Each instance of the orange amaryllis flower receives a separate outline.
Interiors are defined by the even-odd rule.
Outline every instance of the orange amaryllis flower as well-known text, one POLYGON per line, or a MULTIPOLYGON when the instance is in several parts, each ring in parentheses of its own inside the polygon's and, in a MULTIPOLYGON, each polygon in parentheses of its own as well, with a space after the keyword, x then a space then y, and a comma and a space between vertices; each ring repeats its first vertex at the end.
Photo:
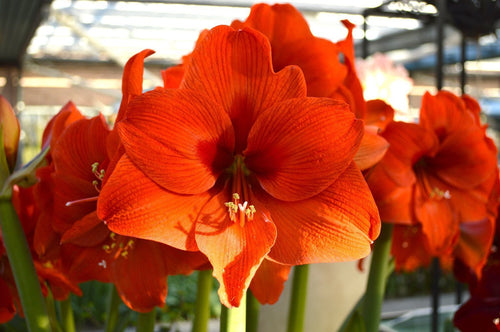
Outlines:
MULTIPOLYGON (((51 139, 51 162, 41 174, 38 192, 42 206, 47 212, 39 221, 45 224, 44 229, 50 228, 53 232, 50 238, 40 236, 39 241, 55 238, 61 243, 58 250, 70 278, 78 282, 93 280, 113 282, 124 302, 132 309, 142 312, 150 311, 154 306, 163 306, 167 291, 167 275, 190 272, 204 260, 203 256, 184 252, 155 242, 117 235, 109 231, 105 224, 96 215, 96 203, 109 162, 106 142, 111 133, 103 117, 99 116, 89 119, 81 118, 67 126, 58 134, 55 130, 65 113, 60 113, 49 128, 51 139), (46 197, 49 192, 50 198, 46 197)), ((41 232, 46 236, 50 231, 41 232)))
MULTIPOLYGON (((268 39, 271 45, 273 69, 277 72, 286 66, 293 65, 299 66, 304 74, 307 86, 307 95, 315 97, 328 97, 346 102, 358 118, 364 118, 367 111, 367 106, 363 97, 363 90, 355 68, 354 44, 352 33, 354 25, 347 21, 342 21, 348 30, 347 38, 336 43, 314 36, 311 32, 306 20, 296 8, 288 4, 278 4, 271 6, 267 4, 257 4, 252 7, 250 15, 244 23, 237 20, 232 23, 232 27, 238 29, 245 27, 255 29, 264 34, 268 39)), ((388 143, 373 128, 367 126, 357 154, 354 159, 358 167, 363 170, 372 166, 381 159, 388 147, 388 143)), ((191 55, 186 55, 183 59, 183 64, 171 67, 162 72, 165 88, 175 88, 179 86, 184 74, 184 65, 189 62, 191 55)), ((200 43, 207 34, 204 30, 196 43, 200 43)))
POLYGON ((411 228, 396 227, 392 250, 399 268, 413 268, 419 266, 418 261, 424 264, 429 262, 428 257, 433 256, 445 257, 443 264, 451 257, 463 259, 472 270, 479 274, 485 260, 493 235, 493 223, 488 211, 489 197, 497 177, 496 148, 485 134, 485 129, 479 125, 476 112, 469 109, 470 102, 442 90, 435 97, 426 92, 423 98, 419 125, 395 122, 388 125, 382 135, 390 143, 390 147, 383 159, 369 174, 367 180, 379 207, 382 220, 394 223, 407 225, 411 228), (417 251, 411 250, 416 246, 415 239, 426 247, 417 251))
POLYGON ((190 58, 180 89, 159 88, 131 99, 125 117, 117 126, 125 151, 101 191, 98 203, 98 214, 113 232, 162 242, 184 250, 200 251, 207 256, 220 283, 219 297, 226 306, 238 306, 242 296, 264 257, 282 264, 293 265, 318 262, 352 260, 367 255, 372 241, 379 234, 379 220, 377 211, 367 186, 352 159, 359 145, 363 131, 363 123, 354 117, 345 104, 328 99, 307 98, 305 82, 299 67, 286 67, 277 73, 273 73, 268 40, 261 34, 249 29, 236 30, 222 26, 213 29, 199 42, 190 58))

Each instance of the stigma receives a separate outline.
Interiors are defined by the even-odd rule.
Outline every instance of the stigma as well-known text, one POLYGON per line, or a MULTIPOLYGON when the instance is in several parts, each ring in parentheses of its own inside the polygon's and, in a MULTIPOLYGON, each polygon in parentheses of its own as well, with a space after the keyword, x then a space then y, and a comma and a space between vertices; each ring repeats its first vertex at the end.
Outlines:
POLYGON ((248 201, 244 201, 243 203, 240 203, 240 195, 237 193, 233 193, 232 196, 233 200, 229 202, 225 202, 224 204, 228 209, 229 216, 231 221, 238 223, 242 228, 245 224, 246 220, 253 220, 254 215, 256 211, 255 206, 248 203, 248 201))

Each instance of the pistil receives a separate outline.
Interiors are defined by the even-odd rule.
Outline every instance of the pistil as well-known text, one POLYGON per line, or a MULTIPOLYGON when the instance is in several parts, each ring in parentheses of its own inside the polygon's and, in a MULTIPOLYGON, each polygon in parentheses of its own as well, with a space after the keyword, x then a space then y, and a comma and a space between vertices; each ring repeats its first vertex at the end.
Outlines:
POLYGON ((232 180, 232 201, 224 203, 228 210, 229 216, 232 221, 239 224, 242 228, 247 220, 253 220, 253 217, 256 211, 255 206, 249 203, 250 192, 246 178, 248 173, 244 167, 243 161, 243 157, 239 155, 235 157, 235 161, 232 166, 231 171, 233 175, 232 180))

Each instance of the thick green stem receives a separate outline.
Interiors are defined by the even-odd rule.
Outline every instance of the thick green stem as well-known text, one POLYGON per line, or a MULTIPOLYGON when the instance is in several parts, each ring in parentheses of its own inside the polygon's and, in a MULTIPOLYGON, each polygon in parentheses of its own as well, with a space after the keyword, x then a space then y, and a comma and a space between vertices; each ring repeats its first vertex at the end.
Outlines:
POLYGON ((199 271, 198 277, 197 294, 195 306, 195 315, 192 327, 192 332, 206 332, 208 329, 208 323, 210 316, 210 296, 212 288, 213 281, 212 272, 211 270, 205 270, 203 271, 199 271))
POLYGON ((109 297, 107 317, 106 324, 105 332, 113 332, 117 324, 119 316, 119 307, 121 303, 121 299, 114 285, 111 284, 109 297))
POLYGON ((304 324, 306 302, 308 273, 309 267, 308 265, 300 265, 294 267, 294 271, 292 288, 292 292, 289 311, 288 322, 288 332, 302 332, 304 324))
POLYGON ((139 313, 138 316, 136 330, 138 332, 153 332, 156 321, 156 308, 153 309, 153 310, 147 313, 139 313))
POLYGON ((389 258, 391 246, 393 225, 389 223, 383 223, 381 233, 379 237, 375 242, 374 248, 372 253, 372 257, 364 301, 362 308, 362 315, 364 318, 366 331, 378 331, 380 322, 381 311, 385 290, 387 275, 388 277, 387 271, 389 268, 389 258))
POLYGON ((246 325, 246 332, 257 332, 258 330, 258 324, 260 308, 260 304, 251 291, 248 291, 247 296, 247 305, 246 312, 247 310, 246 325))
POLYGON ((223 332, 245 332, 246 324, 246 291, 241 300, 239 307, 231 308, 229 309, 222 304, 220 331, 223 332))
POLYGON ((32 259, 28 244, 25 237, 24 232, 14 208, 9 198, 5 197, 0 197, 0 226, 4 244, 15 281, 23 309, 27 325, 30 332, 39 332, 51 331, 50 322, 36 271, 32 259))
POLYGON ((71 303, 71 295, 65 300, 60 302, 61 314, 61 323, 65 332, 74 332, 76 331, 74 319, 74 316, 71 303))

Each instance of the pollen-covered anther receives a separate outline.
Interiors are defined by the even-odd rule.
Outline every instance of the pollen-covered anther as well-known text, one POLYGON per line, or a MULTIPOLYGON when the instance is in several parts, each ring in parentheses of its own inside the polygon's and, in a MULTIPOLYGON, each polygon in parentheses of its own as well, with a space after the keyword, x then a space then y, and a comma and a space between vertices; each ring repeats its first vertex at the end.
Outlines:
POLYGON ((249 205, 248 201, 245 201, 242 203, 239 202, 241 196, 237 193, 233 193, 232 197, 234 201, 230 202, 225 202, 224 204, 228 209, 230 220, 236 223, 237 222, 243 227, 246 219, 252 220, 256 210, 254 205, 249 205))
POLYGON ((247 219, 252 220, 254 215, 256 211, 255 207, 253 206, 255 205, 249 205, 248 208, 245 209, 245 215, 249 218, 247 219))
POLYGON ((444 198, 445 199, 451 199, 451 194, 449 190, 442 190, 436 187, 434 187, 432 191, 430 193, 430 198, 435 198, 440 199, 444 198))
POLYGON ((100 190, 99 186, 103 179, 105 175, 105 171, 104 169, 100 169, 99 171, 99 162, 93 162, 91 166, 91 170, 93 174, 96 178, 98 180, 94 180, 93 179, 92 184, 98 193, 100 190))
POLYGON ((129 253, 134 247, 135 243, 135 239, 119 236, 115 232, 110 232, 109 237, 112 243, 108 244, 103 244, 101 248, 108 254, 112 255, 115 259, 120 257, 124 258, 128 258, 129 253))

